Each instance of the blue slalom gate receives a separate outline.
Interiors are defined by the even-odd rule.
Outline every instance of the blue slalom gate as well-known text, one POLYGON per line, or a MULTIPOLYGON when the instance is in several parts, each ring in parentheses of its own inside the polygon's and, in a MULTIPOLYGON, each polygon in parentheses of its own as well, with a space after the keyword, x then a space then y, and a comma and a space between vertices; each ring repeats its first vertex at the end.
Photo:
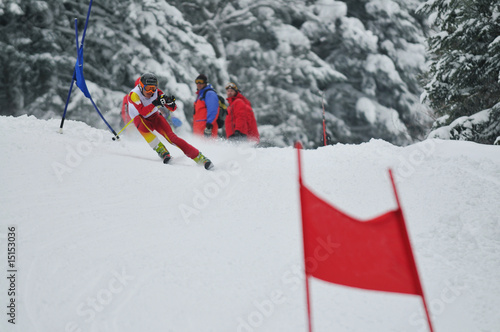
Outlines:
POLYGON ((83 59, 84 43, 91 10, 93 0, 90 0, 90 2, 85 25, 80 46, 77 45, 79 40, 78 33, 77 20, 75 17, 75 34, 76 40, 77 60, 75 66, 69 91, 67 98, 65 107, 60 126, 60 132, 61 134, 64 123, 70 98, 75 80, 78 87, 91 102, 97 112, 101 118, 105 123, 110 130, 114 135, 113 140, 120 138, 115 131, 106 120, 91 97, 90 93, 87 88, 83 73, 83 59))

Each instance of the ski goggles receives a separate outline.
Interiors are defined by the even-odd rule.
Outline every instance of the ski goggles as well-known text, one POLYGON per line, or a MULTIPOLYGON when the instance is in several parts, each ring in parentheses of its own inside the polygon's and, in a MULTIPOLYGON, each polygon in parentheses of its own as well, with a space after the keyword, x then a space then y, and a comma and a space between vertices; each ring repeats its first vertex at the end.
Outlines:
POLYGON ((199 84, 205 84, 205 81, 201 79, 198 79, 194 81, 196 82, 194 83, 199 84))
POLYGON ((153 85, 147 85, 142 88, 147 92, 152 92, 154 93, 157 89, 157 87, 153 85))
POLYGON ((238 91, 238 89, 236 85, 237 84, 232 83, 228 83, 225 88, 226 90, 231 89, 235 90, 233 91, 238 91))

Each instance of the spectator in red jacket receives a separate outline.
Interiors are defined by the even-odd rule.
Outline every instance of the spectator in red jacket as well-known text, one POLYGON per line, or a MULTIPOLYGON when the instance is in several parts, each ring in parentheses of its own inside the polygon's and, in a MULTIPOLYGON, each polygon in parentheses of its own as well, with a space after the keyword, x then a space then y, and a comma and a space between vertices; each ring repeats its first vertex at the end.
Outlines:
POLYGON ((195 81, 197 88, 197 97, 194 104, 193 125, 193 133, 199 135, 203 135, 206 137, 211 137, 216 138, 218 130, 217 120, 219 112, 219 100, 217 94, 209 83, 207 76, 203 74, 200 74, 195 81))
POLYGON ((166 96, 158 87, 158 78, 153 74, 148 73, 141 75, 139 83, 128 95, 128 112, 130 117, 141 134, 149 144, 158 154, 162 158, 164 163, 168 163, 171 157, 169 152, 161 141, 156 136, 153 131, 155 131, 162 135, 169 143, 178 147, 183 151, 185 155, 194 160, 196 163, 204 165, 207 170, 213 168, 212 162, 207 158, 197 149, 173 133, 172 129, 166 120, 159 112, 159 107, 165 106, 169 111, 173 111, 177 108, 174 96, 166 96))
POLYGON ((252 109, 250 101, 242 95, 235 83, 228 83, 226 86, 227 99, 229 103, 227 110, 227 115, 225 121, 226 136, 229 140, 242 141, 253 141, 259 143, 260 138, 254 113, 252 109))

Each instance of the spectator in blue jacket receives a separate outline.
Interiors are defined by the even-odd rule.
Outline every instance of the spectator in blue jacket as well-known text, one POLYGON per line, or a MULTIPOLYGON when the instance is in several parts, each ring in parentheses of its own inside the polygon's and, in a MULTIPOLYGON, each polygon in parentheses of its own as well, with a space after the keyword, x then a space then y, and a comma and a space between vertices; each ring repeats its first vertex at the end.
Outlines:
POLYGON ((197 88, 197 97, 194 104, 193 125, 193 133, 199 135, 203 135, 206 137, 212 137, 216 138, 218 129, 217 120, 219 112, 219 100, 217 94, 209 83, 207 76, 203 74, 200 74, 195 81, 197 88))

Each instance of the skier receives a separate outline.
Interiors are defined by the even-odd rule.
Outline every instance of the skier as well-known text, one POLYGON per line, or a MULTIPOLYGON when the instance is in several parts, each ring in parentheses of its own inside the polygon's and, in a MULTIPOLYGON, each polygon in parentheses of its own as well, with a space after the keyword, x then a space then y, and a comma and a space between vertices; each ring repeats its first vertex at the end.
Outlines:
MULTIPOLYGON (((161 113, 166 119, 169 124, 174 130, 182 126, 182 121, 178 118, 174 116, 172 116, 172 112, 165 107, 161 107, 160 110, 161 113)), ((128 124, 131 119, 128 112, 128 94, 125 94, 125 95, 122 102, 121 119, 122 117, 121 125, 122 127, 127 124, 128 124)), ((140 81, 140 77, 139 76, 135 82, 135 86, 137 86, 138 85, 140 81)))
POLYGON ((172 129, 166 120, 159 112, 159 107, 164 106, 170 111, 176 111, 175 96, 166 96, 158 87, 158 79, 153 73, 146 73, 140 76, 139 84, 128 94, 128 112, 130 117, 141 134, 152 148, 156 151, 165 164, 168 163, 171 157, 169 152, 164 145, 153 132, 155 130, 164 137, 170 143, 180 148, 186 156, 192 159, 197 163, 203 165, 207 170, 213 168, 213 163, 207 158, 197 149, 173 133, 172 129))
POLYGON ((219 112, 219 100, 216 93, 208 82, 207 76, 203 74, 200 74, 195 81, 197 88, 197 98, 194 104, 193 125, 193 133, 199 135, 203 135, 206 137, 211 137, 216 138, 218 130, 217 120, 219 112))
POLYGON ((228 113, 225 122, 226 135, 229 140, 238 141, 253 141, 259 144, 260 138, 254 113, 252 109, 250 101, 242 95, 235 83, 228 83, 226 86, 227 99, 229 103, 227 110, 228 113))

